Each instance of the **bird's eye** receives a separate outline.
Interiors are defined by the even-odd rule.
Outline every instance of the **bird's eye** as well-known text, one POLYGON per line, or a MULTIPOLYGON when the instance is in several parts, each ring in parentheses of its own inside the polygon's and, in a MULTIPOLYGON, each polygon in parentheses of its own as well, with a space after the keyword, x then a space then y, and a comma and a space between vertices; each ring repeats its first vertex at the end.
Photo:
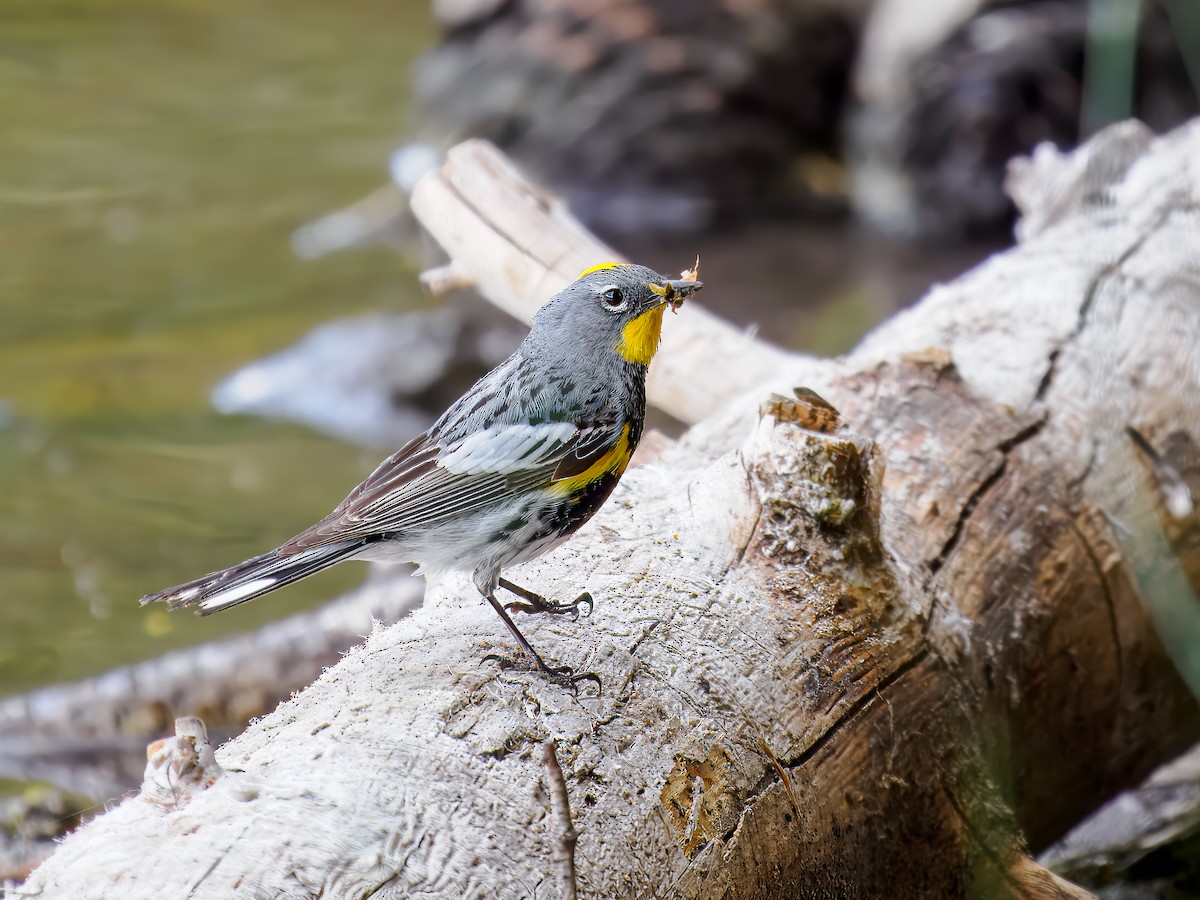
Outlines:
POLYGON ((620 288, 613 286, 605 289, 602 293, 602 297, 605 304, 612 309, 618 309, 624 306, 625 300, 623 293, 620 288))

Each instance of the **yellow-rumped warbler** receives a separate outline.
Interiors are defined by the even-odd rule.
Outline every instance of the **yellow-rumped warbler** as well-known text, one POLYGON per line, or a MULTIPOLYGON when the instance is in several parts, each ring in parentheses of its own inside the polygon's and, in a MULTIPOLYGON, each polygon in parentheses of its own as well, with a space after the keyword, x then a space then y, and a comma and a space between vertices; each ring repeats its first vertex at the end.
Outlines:
POLYGON ((579 605, 593 603, 587 592, 571 603, 553 602, 501 578, 502 569, 537 557, 561 543, 593 515, 618 483, 642 434, 645 411, 645 377, 658 346, 664 311, 703 287, 692 271, 673 281, 641 266, 608 262, 589 269, 537 311, 530 332, 514 354, 478 381, 427 430, 388 458, 322 520, 274 550, 224 570, 142 598, 142 604, 164 600, 172 609, 195 606, 202 615, 243 603, 349 558, 420 564, 422 571, 472 571, 474 583, 540 670, 558 681, 572 682, 592 675, 574 676, 570 667, 548 667, 494 596, 499 586, 524 600, 507 608, 530 612, 578 614, 579 605))

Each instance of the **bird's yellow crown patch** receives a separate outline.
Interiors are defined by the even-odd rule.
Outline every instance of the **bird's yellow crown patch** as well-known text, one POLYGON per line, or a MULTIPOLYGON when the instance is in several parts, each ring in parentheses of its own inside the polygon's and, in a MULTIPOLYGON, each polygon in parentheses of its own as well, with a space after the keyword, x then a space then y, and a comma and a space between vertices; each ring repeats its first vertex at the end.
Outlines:
POLYGON ((610 261, 597 264, 588 268, 581 272, 578 278, 581 279, 591 274, 609 269, 613 269, 630 266, 630 263, 622 262, 610 261))

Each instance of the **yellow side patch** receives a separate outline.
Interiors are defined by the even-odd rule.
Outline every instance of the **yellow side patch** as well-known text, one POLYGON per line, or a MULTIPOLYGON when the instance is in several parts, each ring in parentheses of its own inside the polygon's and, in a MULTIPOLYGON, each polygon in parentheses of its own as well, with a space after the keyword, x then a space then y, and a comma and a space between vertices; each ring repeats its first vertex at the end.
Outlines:
POLYGON ((588 268, 581 272, 577 280, 585 277, 589 275, 600 271, 630 266, 630 263, 609 261, 601 263, 588 268))
POLYGON ((663 317, 666 308, 666 304, 656 306, 627 323, 622 330, 621 337, 614 349, 626 360, 638 364, 649 365, 659 347, 663 317))
POLYGON ((630 425, 626 424, 622 430, 615 445, 581 473, 559 481, 553 482, 549 487, 550 492, 560 495, 570 495, 585 488, 594 481, 609 473, 623 474, 632 454, 632 449, 629 444, 630 425))

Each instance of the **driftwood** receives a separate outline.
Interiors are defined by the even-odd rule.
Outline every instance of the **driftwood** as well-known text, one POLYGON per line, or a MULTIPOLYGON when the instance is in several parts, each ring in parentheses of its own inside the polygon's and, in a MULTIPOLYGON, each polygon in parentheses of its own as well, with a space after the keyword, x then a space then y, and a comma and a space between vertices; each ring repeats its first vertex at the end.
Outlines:
POLYGON ((1078 882, 1100 887, 1120 882, 1128 890, 1123 896, 1168 897, 1195 890, 1197 869, 1195 848, 1200 826, 1200 744, 1161 768, 1135 790, 1122 793, 1083 822, 1041 856, 1040 861, 1078 882))
POLYGON ((421 604, 420 579, 392 578, 385 586, 372 582, 314 611, 295 614, 254 632, 209 642, 136 664, 120 667, 83 681, 43 688, 26 694, 0 700, 0 778, 48 781, 99 802, 118 797, 140 783, 146 742, 162 735, 181 712, 202 716, 213 736, 229 737, 241 730, 250 718, 263 715, 309 683, 371 630, 373 621, 394 622, 421 604))
MULTIPOLYGON (((1200 736, 1196 704, 1163 644, 1195 678, 1186 614, 1200 579, 1198 370, 1200 126, 1153 141, 1135 128, 1099 136, 1087 166, 1050 154, 1025 169, 1013 188, 1027 211, 1051 209, 1023 242, 875 331, 851 356, 835 361, 796 359, 743 342, 705 344, 681 377, 717 393, 724 369, 745 391, 626 478, 611 501, 571 543, 520 571, 521 581, 563 598, 587 585, 599 602, 588 621, 525 621, 526 632, 547 657, 599 673, 605 690, 572 692, 482 657, 510 651, 506 634, 463 577, 432 583, 422 609, 370 639, 310 687, 218 751, 217 768, 193 722, 153 754, 144 793, 71 835, 16 896, 93 897, 561 897, 568 832, 577 831, 573 879, 581 897, 1079 896, 1084 893, 1029 860, 1101 801, 1135 782, 1200 736), (553 738, 571 809, 563 817, 544 745, 553 738)), ((446 207, 430 201, 445 171, 413 200, 424 220, 462 236, 461 246, 439 234, 458 267, 490 292, 544 296, 589 238, 478 145, 454 155, 446 207)), ((667 321, 669 341, 700 320, 693 305, 667 321)), ((675 409, 699 411, 698 395, 685 392, 675 409)))

